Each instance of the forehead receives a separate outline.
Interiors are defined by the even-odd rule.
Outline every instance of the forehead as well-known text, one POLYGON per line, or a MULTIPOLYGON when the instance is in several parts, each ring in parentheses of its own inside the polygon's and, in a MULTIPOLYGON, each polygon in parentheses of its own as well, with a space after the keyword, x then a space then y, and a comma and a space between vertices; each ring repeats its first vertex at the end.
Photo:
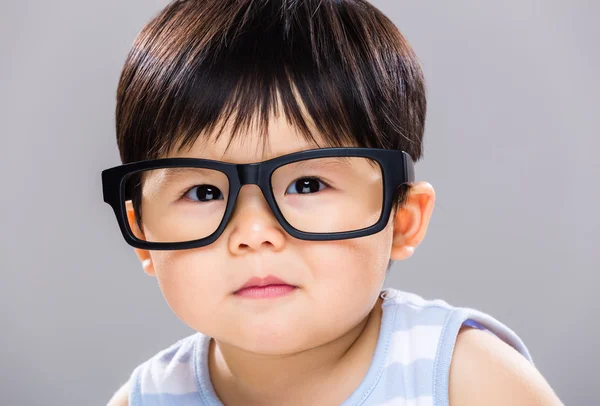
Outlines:
POLYGON ((288 123, 284 115, 275 116, 271 115, 268 122, 268 129, 265 140, 261 135, 258 126, 250 126, 248 130, 242 131, 232 140, 232 128, 230 123, 226 124, 218 138, 216 130, 208 134, 199 135, 191 147, 183 149, 175 148, 175 151, 167 156, 171 157, 186 157, 210 159, 233 163, 252 163, 266 160, 291 153, 306 150, 331 146, 322 135, 316 129, 311 128, 315 141, 305 139, 298 129, 288 123))

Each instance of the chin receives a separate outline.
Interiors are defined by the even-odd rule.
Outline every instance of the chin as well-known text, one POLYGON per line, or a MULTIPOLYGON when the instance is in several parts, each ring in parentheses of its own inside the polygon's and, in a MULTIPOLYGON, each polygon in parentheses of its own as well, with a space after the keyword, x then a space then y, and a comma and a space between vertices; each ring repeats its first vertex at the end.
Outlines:
POLYGON ((246 351, 259 354, 272 355, 289 354, 305 350, 310 347, 307 333, 300 332, 296 329, 284 329, 273 326, 265 326, 261 329, 246 330, 230 342, 246 351))
POLYGON ((260 341, 256 342, 252 341, 246 341, 238 346, 248 352, 269 356, 287 355, 297 353, 306 350, 307 348, 300 345, 287 339, 282 342, 268 342, 260 341))

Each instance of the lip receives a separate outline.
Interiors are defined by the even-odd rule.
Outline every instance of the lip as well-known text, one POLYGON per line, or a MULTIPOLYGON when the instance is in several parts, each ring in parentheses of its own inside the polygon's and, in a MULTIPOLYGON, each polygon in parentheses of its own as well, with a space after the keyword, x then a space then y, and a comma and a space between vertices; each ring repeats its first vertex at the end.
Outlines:
POLYGON ((268 275, 268 276, 264 278, 254 277, 250 278, 245 284, 234 292, 237 293, 244 289, 252 287, 262 287, 270 285, 286 285, 296 287, 290 284, 283 280, 277 277, 272 275, 268 275))

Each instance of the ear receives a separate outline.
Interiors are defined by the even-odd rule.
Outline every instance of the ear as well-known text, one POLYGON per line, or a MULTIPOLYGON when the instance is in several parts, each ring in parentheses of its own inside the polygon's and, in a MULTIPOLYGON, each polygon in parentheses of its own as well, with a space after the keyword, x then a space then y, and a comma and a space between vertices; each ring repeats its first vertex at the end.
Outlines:
MULTIPOLYGON (((141 261, 144 272, 151 276, 155 276, 155 271, 149 251, 137 248, 133 248, 136 254, 141 261)), ((140 239, 145 240, 144 232, 138 228, 135 219, 135 213, 132 205, 132 201, 129 200, 125 202, 126 206, 127 217, 130 228, 135 236, 140 239)))
POLYGON ((393 218, 393 241, 390 255, 390 259, 395 260, 402 260, 408 258, 413 254, 415 249, 421 242, 425 236, 433 209, 435 200, 435 192, 432 186, 426 182, 420 182, 412 184, 404 206, 398 209, 393 218))

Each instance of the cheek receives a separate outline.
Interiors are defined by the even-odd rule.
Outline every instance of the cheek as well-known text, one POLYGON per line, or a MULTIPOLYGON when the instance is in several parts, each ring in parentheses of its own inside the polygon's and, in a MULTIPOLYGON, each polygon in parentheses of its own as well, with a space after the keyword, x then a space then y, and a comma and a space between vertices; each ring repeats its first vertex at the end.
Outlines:
POLYGON ((378 289, 383 281, 390 255, 392 234, 391 227, 387 227, 377 234, 359 238, 335 241, 312 242, 312 244, 307 244, 303 257, 307 259, 308 268, 312 270, 315 285, 331 290, 341 289, 339 290, 356 289, 361 290, 378 289))
MULTIPOLYGON (((361 238, 336 241, 324 241, 307 245, 303 256, 307 262, 307 267, 312 273, 312 277, 307 287, 308 293, 313 299, 318 307, 342 312, 351 310, 360 315, 369 310, 383 285, 385 279, 391 246, 391 236, 388 227, 377 234, 361 238)), ((349 319, 340 313, 339 317, 349 319)))
POLYGON ((224 278, 215 278, 215 263, 211 260, 212 256, 205 254, 200 254, 193 250, 185 250, 181 251, 169 251, 157 252, 151 256, 155 267, 157 280, 162 293, 169 306, 176 316, 191 327, 201 331, 207 331, 206 327, 210 325, 211 315, 218 304, 219 296, 213 293, 222 291, 226 288, 221 286, 224 278), (204 320, 207 325, 203 325, 204 320))

